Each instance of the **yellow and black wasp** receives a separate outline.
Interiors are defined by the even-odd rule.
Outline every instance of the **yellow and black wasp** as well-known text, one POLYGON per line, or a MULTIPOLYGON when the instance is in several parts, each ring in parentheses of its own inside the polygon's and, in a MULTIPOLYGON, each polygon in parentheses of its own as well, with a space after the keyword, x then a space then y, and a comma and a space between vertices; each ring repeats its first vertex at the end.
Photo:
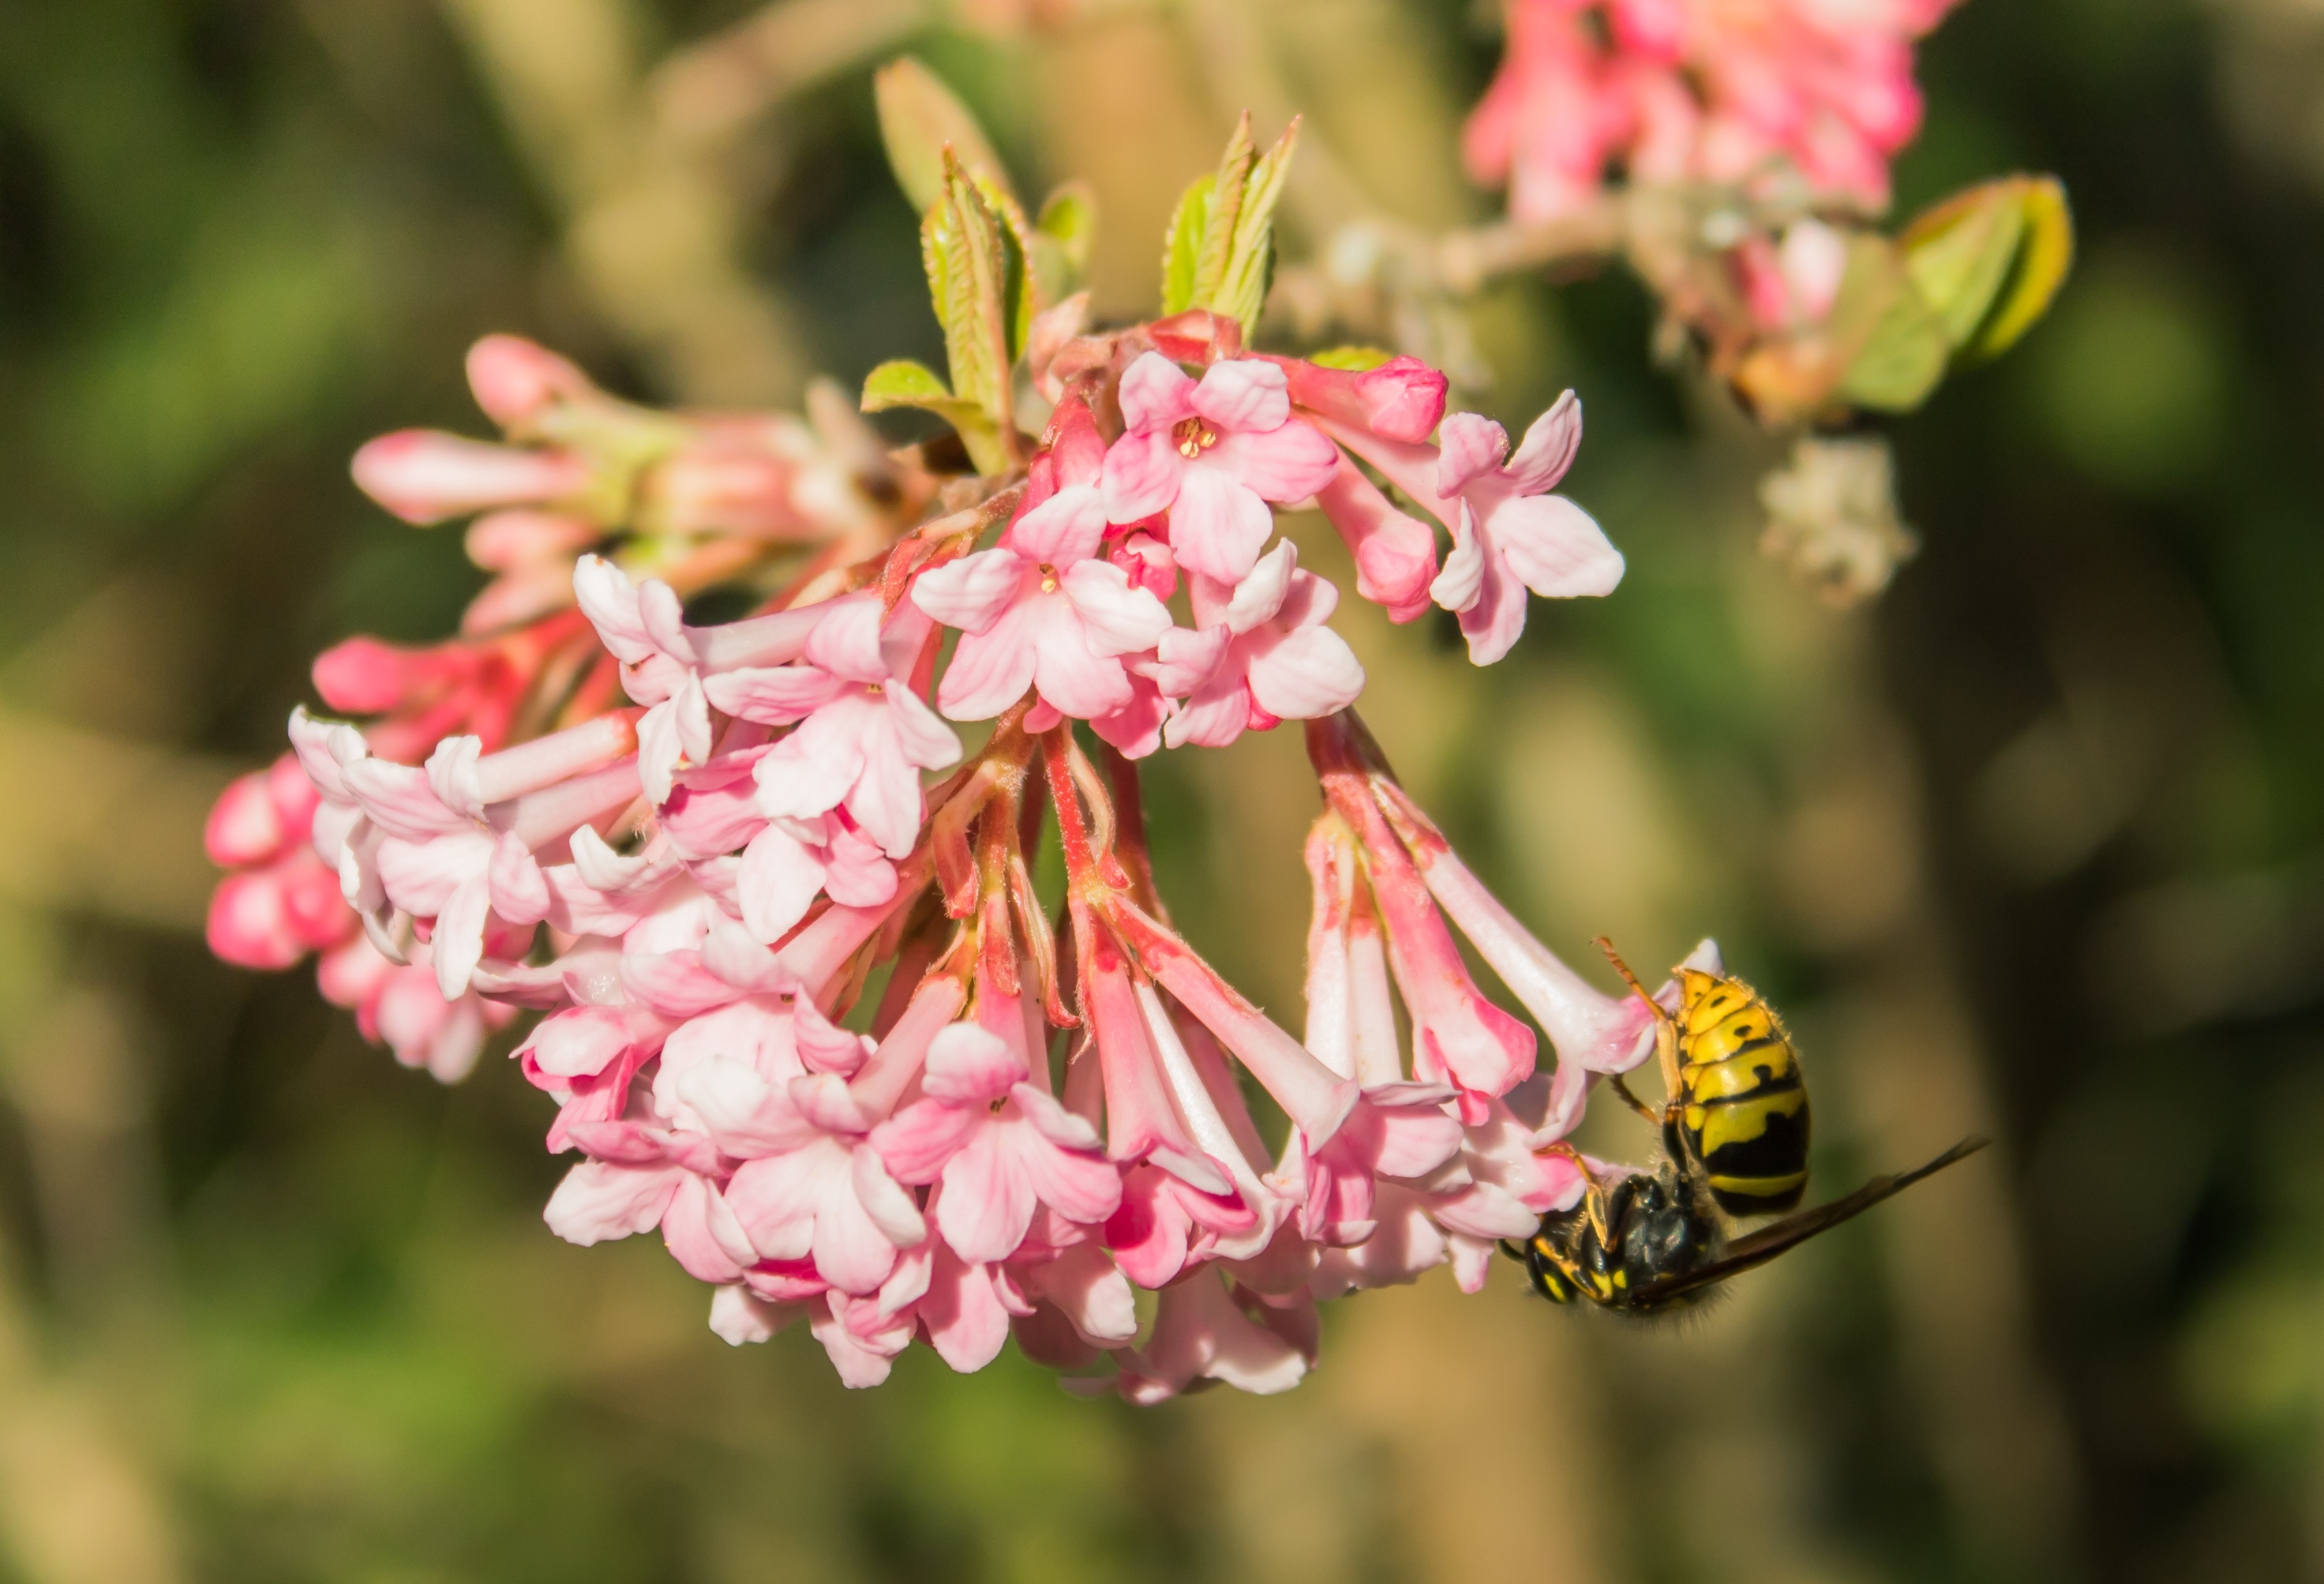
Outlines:
POLYGON ((1555 1302, 1583 1301, 1619 1312, 1643 1315, 1674 1311, 1700 1301, 1714 1284, 1766 1262, 1984 1147, 1987 1141, 1972 1136, 1916 1170, 1876 1179, 1849 1196, 1784 1218, 1741 1237, 1729 1237, 1728 1218, 1791 1212, 1803 1197, 1808 1176, 1809 1108, 1796 1050, 1779 1019, 1762 996, 1739 979, 1683 965, 1676 970, 1681 1005, 1674 1014, 1655 1002, 1607 940, 1598 942, 1629 987, 1655 1014, 1665 1102, 1659 1109, 1638 1100, 1618 1076, 1610 1083, 1625 1102, 1660 1127, 1665 1158, 1655 1168, 1602 1181, 1573 1153, 1589 1181, 1581 1204, 1544 1216, 1530 1240, 1503 1249, 1526 1264, 1536 1289, 1555 1302))

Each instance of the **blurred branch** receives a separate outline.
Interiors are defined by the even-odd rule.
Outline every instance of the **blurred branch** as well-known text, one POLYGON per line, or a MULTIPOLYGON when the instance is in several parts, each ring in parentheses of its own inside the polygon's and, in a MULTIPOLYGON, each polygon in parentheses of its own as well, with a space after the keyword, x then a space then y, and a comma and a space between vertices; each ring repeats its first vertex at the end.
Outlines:
POLYGON ((807 375, 796 328, 777 296, 752 278, 739 261, 740 207, 694 152, 664 133, 649 106, 635 49, 635 10, 632 0, 442 0, 528 157, 564 214, 566 252, 599 314, 649 357, 678 394, 690 400, 761 403, 795 397, 807 375))
POLYGON ((709 38, 677 51, 651 72, 645 90, 658 125, 674 143, 715 145, 738 134, 789 94, 884 51, 936 20, 931 0, 780 0, 709 38))

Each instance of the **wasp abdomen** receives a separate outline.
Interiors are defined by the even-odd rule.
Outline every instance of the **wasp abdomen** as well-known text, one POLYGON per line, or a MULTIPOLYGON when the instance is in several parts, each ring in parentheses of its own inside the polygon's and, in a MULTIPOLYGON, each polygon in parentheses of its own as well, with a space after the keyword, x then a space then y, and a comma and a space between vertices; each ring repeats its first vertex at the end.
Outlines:
POLYGON ((1808 1178, 1809 1109, 1798 1061, 1790 1040, 1763 999, 1740 982, 1690 970, 1682 975, 1684 1000, 1679 1042, 1683 1098, 1679 1124, 1688 1149, 1702 1165, 1714 1202, 1731 1215, 1761 1215, 1786 1211, 1799 1203, 1808 1178))

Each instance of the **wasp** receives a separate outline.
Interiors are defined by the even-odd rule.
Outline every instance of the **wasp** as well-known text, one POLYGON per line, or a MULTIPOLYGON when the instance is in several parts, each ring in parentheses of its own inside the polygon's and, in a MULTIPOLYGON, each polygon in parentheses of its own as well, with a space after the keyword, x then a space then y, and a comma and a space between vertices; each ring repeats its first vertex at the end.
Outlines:
POLYGON ((1984 1147, 1987 1141, 1971 1136, 1915 1170, 1876 1179, 1844 1198, 1794 1215, 1807 1185, 1810 1112, 1798 1056, 1788 1033, 1765 998, 1740 979, 1684 965, 1676 969, 1680 1005, 1674 1014, 1658 1004, 1603 938, 1597 943, 1654 1015, 1665 1101, 1659 1108, 1638 1100, 1618 1076, 1610 1084, 1624 1101, 1660 1128, 1665 1157, 1652 1169, 1601 1180, 1570 1146, 1562 1146, 1585 1174, 1585 1196, 1573 1209, 1548 1213, 1524 1246, 1504 1243, 1504 1251, 1526 1264, 1536 1290, 1560 1304, 1581 1300, 1619 1312, 1646 1316, 1697 1303, 1715 1284, 1766 1262, 1984 1147), (1732 1218, 1782 1214, 1784 1218, 1740 1237, 1729 1235, 1732 1218))

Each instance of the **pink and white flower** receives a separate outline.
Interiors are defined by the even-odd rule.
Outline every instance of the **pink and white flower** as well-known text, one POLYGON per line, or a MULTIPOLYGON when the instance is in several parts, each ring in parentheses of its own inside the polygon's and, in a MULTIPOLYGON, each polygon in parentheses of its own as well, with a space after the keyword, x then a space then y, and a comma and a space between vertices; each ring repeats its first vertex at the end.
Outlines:
MULTIPOLYGON (((1351 705, 1362 690, 1365 672, 1344 641, 1325 625, 1337 605, 1337 591, 1329 581, 1296 568, 1296 547, 1286 539, 1260 560, 1240 584, 1229 590, 1199 575, 1193 582, 1192 599, 1198 630, 1224 635, 1216 662, 1192 686, 1165 688, 1187 696, 1163 729, 1170 746, 1225 746, 1247 729, 1268 729, 1283 719, 1310 719, 1351 705)), ((1178 681, 1190 668, 1180 662, 1178 681)))
POLYGON ((1473 413, 1454 413, 1443 421, 1437 449, 1398 443, 1334 426, 1334 433, 1451 529, 1454 549, 1429 589, 1439 607, 1458 613, 1473 663, 1490 664, 1504 657, 1524 630, 1527 589, 1546 598, 1609 594, 1623 576, 1624 560, 1587 514, 1564 496, 1549 494, 1571 467, 1582 439, 1581 403, 1569 392, 1531 425, 1514 456, 1501 426, 1473 413))
POLYGON ((1305 420, 1293 417, 1286 375, 1279 366, 1259 358, 1232 358, 1211 365, 1198 383, 1160 353, 1144 353, 1120 378, 1120 399, 1126 431, 1106 453, 1103 478, 1104 514, 1114 523, 1134 523, 1169 512, 1171 549, 1180 567, 1231 586, 1247 576, 1275 532, 1268 503, 1289 504, 1310 498, 1329 483, 1339 460, 1335 446, 1305 420))
POLYGON ((1066 485, 1014 521, 998 546, 925 571, 913 583, 911 597, 919 609, 963 634, 936 693, 938 708, 953 720, 975 720, 995 717, 1034 687, 1051 720, 1063 717, 1093 720, 1130 705, 1135 693, 1122 657, 1153 649, 1173 625, 1167 610, 1152 593, 1101 554, 1108 513, 1094 485, 1066 485))

